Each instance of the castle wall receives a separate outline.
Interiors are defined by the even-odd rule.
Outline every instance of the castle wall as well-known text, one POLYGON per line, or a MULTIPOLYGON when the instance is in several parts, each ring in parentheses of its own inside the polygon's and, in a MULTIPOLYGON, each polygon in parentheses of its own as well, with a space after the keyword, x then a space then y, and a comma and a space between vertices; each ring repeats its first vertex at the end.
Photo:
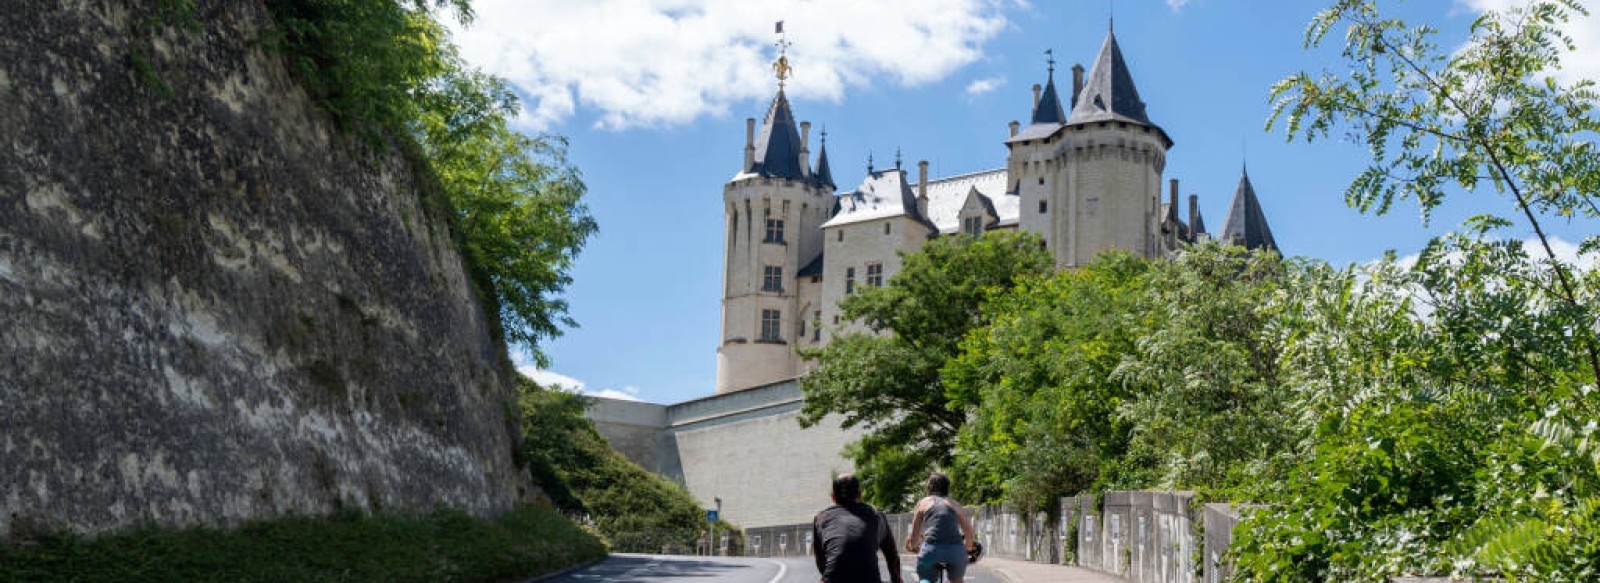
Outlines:
POLYGON ((845 445, 861 437, 860 429, 841 429, 834 417, 805 430, 797 422, 802 400, 798 382, 788 381, 670 405, 662 405, 598 398, 586 414, 605 438, 626 457, 674 481, 683 483, 705 508, 714 508, 720 496, 725 519, 746 528, 806 522, 829 503, 830 481, 835 475, 852 471, 852 464, 839 453, 845 445))
POLYGON ((743 528, 809 522, 816 512, 829 505, 830 481, 835 475, 853 471, 853 465, 839 453, 846 444, 861 438, 859 429, 842 429, 833 418, 804 430, 796 422, 802 399, 798 384, 792 381, 672 406, 673 423, 666 435, 676 446, 684 470, 683 481, 706 508, 715 507, 715 498, 722 498, 724 517, 743 528))

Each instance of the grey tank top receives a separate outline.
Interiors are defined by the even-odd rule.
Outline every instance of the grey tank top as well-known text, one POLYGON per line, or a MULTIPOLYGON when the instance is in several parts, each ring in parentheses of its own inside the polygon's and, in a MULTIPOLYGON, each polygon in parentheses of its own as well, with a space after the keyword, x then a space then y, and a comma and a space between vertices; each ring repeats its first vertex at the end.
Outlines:
POLYGON ((960 527, 960 520, 954 507, 947 502, 944 498, 940 497, 924 512, 923 523, 923 537, 926 542, 933 544, 963 543, 964 539, 960 527))

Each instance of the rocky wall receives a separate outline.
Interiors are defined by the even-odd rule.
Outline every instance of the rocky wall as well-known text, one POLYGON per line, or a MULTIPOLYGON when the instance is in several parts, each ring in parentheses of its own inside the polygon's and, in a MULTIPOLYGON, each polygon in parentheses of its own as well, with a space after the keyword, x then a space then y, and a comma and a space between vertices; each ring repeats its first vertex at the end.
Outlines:
POLYGON ((299 89, 265 39, 270 20, 259 0, 198 1, 191 32, 150 16, 169 1, 61 0, 13 3, 0 12, 0 310, 0 534, 69 528, 90 533, 140 524, 224 524, 285 514, 321 514, 342 508, 430 509, 441 504, 486 514, 511 505, 531 487, 512 460, 517 424, 504 354, 476 298, 428 185, 397 151, 344 135, 299 89))

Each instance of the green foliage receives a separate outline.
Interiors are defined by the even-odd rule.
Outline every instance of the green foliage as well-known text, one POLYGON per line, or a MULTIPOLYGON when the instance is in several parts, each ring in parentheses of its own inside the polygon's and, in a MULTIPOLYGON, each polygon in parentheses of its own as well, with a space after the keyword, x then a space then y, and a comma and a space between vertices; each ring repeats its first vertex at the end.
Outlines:
POLYGON ((603 557, 606 551, 600 540, 547 507, 527 506, 513 509, 492 520, 479 519, 458 511, 442 510, 426 515, 383 514, 370 516, 350 513, 328 518, 287 518, 246 524, 230 531, 212 528, 149 528, 89 538, 65 533, 45 536, 26 545, 0 546, 0 582, 46 583, 60 581, 330 582, 365 581, 421 582, 449 581, 487 582, 523 579, 603 557))
POLYGON ((846 319, 864 326, 873 333, 846 332, 820 350, 803 351, 801 356, 818 361, 815 369, 800 381, 806 397, 800 421, 809 427, 830 414, 840 414, 844 427, 865 426, 867 435, 849 451, 863 479, 864 497, 872 504, 892 511, 905 509, 918 485, 932 468, 949 464, 956 436, 967 419, 964 405, 972 400, 971 391, 963 387, 948 388, 939 369, 954 355, 967 331, 982 324, 984 299, 1022 279, 1047 275, 1054 265, 1037 236, 995 232, 981 238, 943 237, 931 240, 917 253, 904 255, 904 266, 882 287, 869 287, 839 302, 846 319))
POLYGON ((466 258, 483 297, 490 321, 496 323, 508 344, 523 344, 541 367, 549 364, 537 342, 576 324, 566 316, 567 304, 558 296, 570 281, 568 273, 577 252, 597 228, 581 201, 585 188, 576 169, 565 160, 565 140, 557 136, 530 137, 512 129, 511 121, 520 109, 517 98, 504 81, 471 69, 460 59, 432 10, 449 7, 464 22, 472 16, 466 0, 267 0, 276 26, 268 40, 278 49, 307 93, 345 129, 379 145, 395 139, 441 190, 456 246, 466 258))
POLYGON ((1597 419, 1596 276, 1557 261, 1542 227, 1542 219, 1600 216, 1593 199, 1600 186, 1600 156, 1593 147, 1597 98, 1592 81, 1564 85, 1546 76, 1572 47, 1556 26, 1584 9, 1575 1, 1538 1, 1505 13, 1487 13, 1474 22, 1466 46, 1444 53, 1431 40, 1435 31, 1382 17, 1373 1, 1343 0, 1319 15, 1307 33, 1308 46, 1347 24, 1345 56, 1353 67, 1347 76, 1298 74, 1275 86, 1276 120, 1286 120, 1290 137, 1323 138, 1338 125, 1367 142, 1374 163, 1351 184, 1346 199, 1355 207, 1385 213, 1397 198, 1413 198, 1426 214, 1444 201, 1448 188, 1476 189, 1484 181, 1510 198, 1543 247, 1543 259, 1530 259, 1516 242, 1490 240, 1488 233, 1517 223, 1510 218, 1482 214, 1466 222, 1471 235, 1436 239, 1410 269, 1390 261, 1353 273, 1319 272, 1297 283, 1297 299, 1284 303, 1282 364, 1307 447, 1303 467, 1261 494, 1274 505, 1248 518, 1236 540, 1240 575, 1247 580, 1372 580, 1412 573, 1507 577, 1514 580, 1583 581, 1600 576, 1600 535, 1595 529, 1600 466, 1590 443, 1597 419))
POLYGON ((1287 423, 1286 394, 1279 375, 1279 345, 1269 326, 1277 316, 1276 300, 1285 293, 1284 278, 1306 266, 1284 262, 1273 252, 1252 252, 1241 247, 1207 243, 1186 248, 1170 261, 1156 261, 1146 276, 1134 346, 1108 380, 1133 388, 1137 394, 1120 408, 1119 414, 1132 430, 1128 467, 1117 486, 1232 491, 1277 477, 1290 461, 1296 436, 1287 423))
MULTIPOLYGON (((1343 55, 1351 66, 1347 76, 1296 74, 1273 86, 1274 122, 1284 119, 1289 137, 1324 138, 1338 125, 1366 142, 1374 161, 1346 190, 1347 203, 1364 211, 1387 212, 1397 197, 1417 200, 1425 219, 1444 200, 1448 188, 1475 190, 1483 184, 1510 195, 1521 218, 1533 229, 1557 278, 1560 300, 1577 305, 1580 292, 1568 271, 1557 262, 1539 217, 1600 217, 1594 197, 1600 190, 1600 150, 1594 143, 1600 124, 1596 111, 1600 98, 1591 79, 1565 86, 1546 74, 1557 69, 1574 44, 1558 27, 1572 15, 1588 13, 1577 0, 1539 0, 1504 13, 1488 12, 1474 21, 1466 45, 1452 52, 1441 51, 1432 38, 1438 32, 1428 27, 1409 27, 1400 20, 1383 17, 1373 0, 1341 0, 1315 17, 1305 36, 1307 47, 1318 45, 1339 26, 1348 25, 1343 55)), ((1588 326, 1574 339, 1585 347, 1590 374, 1600 374, 1600 343, 1588 326)), ((1506 217, 1479 214, 1467 223, 1477 233, 1514 223, 1506 217)), ((1583 247, 1597 249, 1600 238, 1591 237, 1583 247)))
POLYGON ((1025 282, 989 303, 989 324, 968 334, 962 353, 945 368, 946 385, 975 389, 972 418, 960 436, 956 467, 976 499, 1011 502, 1030 508, 1047 508, 1059 497, 1110 488, 1190 488, 1227 492, 1283 473, 1297 440, 1286 419, 1285 393, 1278 378, 1278 346, 1269 328, 1286 273, 1302 267, 1283 263, 1276 255, 1210 243, 1186 249, 1171 261, 1149 261, 1121 252, 1102 255, 1090 264, 1047 280, 1025 282))
MULTIPOLYGON (((682 486, 672 483, 626 459, 612 448, 582 413, 588 404, 583 396, 558 389, 545 389, 524 378, 521 385, 524 435, 523 451, 535 480, 564 512, 583 515, 603 535, 614 543, 645 537, 662 544, 675 543, 690 548, 705 524, 699 504, 682 486)), ((627 549, 661 552, 657 549, 627 549)))
POLYGON ((1004 499, 1030 509, 1045 508, 1055 497, 1083 492, 1106 482, 1127 449, 1129 428, 1116 412, 1131 395, 1127 386, 1109 380, 1122 358, 1134 350, 1135 329, 1143 312, 1141 292, 1151 263, 1125 253, 1108 253, 1081 269, 1062 272, 1048 280, 1027 280, 990 300, 988 325, 972 330, 963 342, 961 354, 945 367, 947 389, 967 395, 962 403, 973 408, 970 422, 961 430, 954 471, 957 484, 971 501, 995 502, 1004 499))

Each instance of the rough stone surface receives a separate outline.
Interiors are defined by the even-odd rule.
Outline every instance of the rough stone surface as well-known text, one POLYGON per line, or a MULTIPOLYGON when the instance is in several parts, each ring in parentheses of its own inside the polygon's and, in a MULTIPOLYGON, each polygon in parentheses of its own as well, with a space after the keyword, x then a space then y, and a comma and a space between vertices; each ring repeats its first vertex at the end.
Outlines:
POLYGON ((0 14, 0 170, 0 535, 59 528, 93 532, 141 524, 224 524, 287 513, 318 514, 341 508, 424 509, 445 505, 486 513, 510 506, 530 487, 512 461, 516 425, 507 370, 439 211, 429 212, 424 184, 398 154, 343 136, 291 80, 280 56, 262 49, 269 19, 259 0, 196 3, 201 30, 188 33, 151 19, 158 2, 65 0, 20 3, 0 14))

